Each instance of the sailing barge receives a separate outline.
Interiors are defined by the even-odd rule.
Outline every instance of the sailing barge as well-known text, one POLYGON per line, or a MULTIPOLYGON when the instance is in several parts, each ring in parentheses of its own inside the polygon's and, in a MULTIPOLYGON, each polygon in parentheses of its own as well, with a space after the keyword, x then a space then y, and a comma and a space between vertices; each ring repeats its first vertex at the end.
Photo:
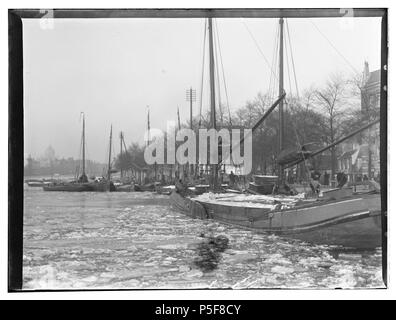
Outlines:
POLYGON ((369 249, 381 246, 381 212, 379 194, 344 195, 338 198, 326 197, 315 201, 309 200, 301 200, 294 206, 290 208, 280 205, 280 209, 263 208, 258 205, 244 206, 239 206, 235 203, 224 203, 212 201, 201 201, 185 197, 176 191, 171 194, 171 199, 174 207, 183 213, 194 218, 207 219, 214 219, 224 223, 242 227, 262 233, 268 233, 301 240, 316 244, 337 245, 354 248, 369 249))
MULTIPOLYGON (((269 201, 229 201, 229 196, 219 199, 214 199, 201 197, 187 196, 186 189, 180 187, 173 191, 170 197, 173 206, 179 211, 193 218, 212 219, 228 224, 256 231, 256 232, 273 234, 288 238, 297 239, 311 243, 363 249, 372 249, 381 246, 381 205, 380 192, 378 188, 366 193, 354 193, 351 188, 339 187, 325 192, 310 199, 301 197, 286 201, 285 196, 279 195, 269 201)), ((282 184, 283 168, 294 165, 318 154, 340 142, 378 122, 377 120, 332 144, 315 152, 303 149, 293 153, 282 154, 283 163, 279 163, 279 178, 278 185, 282 184)), ((283 88, 283 49, 280 49, 280 73, 279 98, 270 108, 254 127, 252 131, 260 125, 271 111, 279 105, 280 137, 279 148, 282 153, 284 149, 283 142, 283 99, 285 95, 283 88)), ((208 18, 209 35, 211 94, 211 122, 212 128, 216 129, 214 87, 212 40, 212 18, 208 18)), ((217 178, 217 165, 212 165, 213 177, 217 178)), ((268 182, 268 177, 264 177, 270 188, 273 183, 272 178, 268 182)), ((281 29, 280 36, 282 37, 283 18, 280 22, 281 29)), ((261 190, 253 190, 260 194, 261 190)), ((242 195, 248 199, 248 195, 242 195)), ((216 194, 211 195, 216 198, 216 194)))
MULTIPOLYGON (((176 190, 171 194, 171 200, 176 209, 193 218, 214 219, 229 224, 242 227, 264 233, 269 233, 318 244, 335 245, 364 249, 371 249, 381 246, 381 209, 380 188, 378 184, 372 181, 366 181, 371 186, 370 191, 358 193, 351 188, 340 185, 336 188, 325 191, 320 194, 307 199, 297 196, 276 195, 271 197, 265 196, 257 196, 253 201, 250 195, 238 195, 240 201, 231 201, 233 197, 229 195, 220 199, 186 197, 182 189, 176 190)), ((284 162, 285 167, 297 164, 326 150, 377 123, 378 119, 356 130, 333 143, 325 147, 299 158, 290 159, 290 163, 284 162)))
POLYGON ((75 192, 85 192, 94 191, 98 192, 115 191, 115 187, 112 181, 110 180, 111 176, 111 151, 112 131, 111 127, 110 135, 109 161, 107 171, 107 179, 97 180, 89 182, 88 177, 86 173, 85 166, 85 116, 82 112, 83 119, 82 130, 82 172, 77 181, 67 182, 64 181, 60 182, 53 182, 49 184, 44 185, 43 188, 44 191, 52 191, 75 192))

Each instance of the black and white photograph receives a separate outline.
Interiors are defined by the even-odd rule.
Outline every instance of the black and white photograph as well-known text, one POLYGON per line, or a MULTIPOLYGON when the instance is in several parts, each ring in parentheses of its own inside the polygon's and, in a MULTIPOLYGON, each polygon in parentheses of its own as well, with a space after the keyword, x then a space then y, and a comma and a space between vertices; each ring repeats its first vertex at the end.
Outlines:
POLYGON ((386 289, 388 276, 387 185, 387 64, 387 8, 218 9, 9 9, 9 198, 9 290, 33 291, 72 290, 319 289, 386 289))

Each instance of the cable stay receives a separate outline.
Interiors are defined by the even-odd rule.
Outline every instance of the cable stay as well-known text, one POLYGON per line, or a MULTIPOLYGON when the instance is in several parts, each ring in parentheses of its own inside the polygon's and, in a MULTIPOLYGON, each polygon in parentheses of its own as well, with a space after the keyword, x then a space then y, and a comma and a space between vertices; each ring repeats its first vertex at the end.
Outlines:
POLYGON ((332 42, 318 27, 314 22, 308 19, 307 19, 315 28, 330 45, 338 54, 348 65, 355 73, 359 73, 359 72, 349 61, 337 48, 332 42))
POLYGON ((291 43, 291 39, 290 35, 288 22, 286 18, 286 26, 287 36, 289 44, 291 56, 291 60, 292 64, 294 77, 296 89, 296 93, 298 98, 300 98, 299 93, 297 79, 296 75, 295 66, 293 55, 292 45, 291 43))
POLYGON ((254 36, 244 19, 242 17, 242 22, 246 28, 246 29, 251 37, 258 50, 264 59, 267 65, 271 72, 272 73, 274 74, 277 80, 278 80, 275 73, 263 52, 260 46, 254 36))
POLYGON ((216 39, 216 35, 214 38, 214 54, 215 66, 214 64, 216 74, 217 92, 218 90, 217 98, 220 114, 220 122, 222 126, 223 124, 223 113, 221 101, 221 91, 220 87, 219 68, 219 64, 218 60, 219 60, 218 50, 217 46, 218 46, 216 39))
POLYGON ((199 122, 198 127, 201 128, 202 119, 203 93, 204 72, 205 68, 205 62, 206 48, 206 44, 207 24, 207 20, 205 19, 204 29, 203 42, 203 46, 202 65, 201 76, 200 93, 200 97, 199 101, 200 105, 199 118, 199 122))
POLYGON ((276 71, 275 72, 275 73, 272 72, 270 76, 270 80, 268 94, 271 102, 272 101, 273 101, 275 97, 276 93, 276 82, 278 78, 277 70, 276 66, 278 61, 278 56, 279 36, 280 28, 279 30, 279 25, 277 25, 274 42, 275 44, 272 59, 272 64, 271 69, 276 71))
POLYGON ((232 125, 232 120, 230 108, 229 99, 226 81, 225 73, 224 69, 223 60, 221 52, 221 47, 220 42, 219 31, 216 19, 215 22, 215 29, 217 37, 217 41, 219 50, 219 53, 222 71, 223 81, 226 99, 227 106, 229 118, 229 123, 231 127, 232 125))

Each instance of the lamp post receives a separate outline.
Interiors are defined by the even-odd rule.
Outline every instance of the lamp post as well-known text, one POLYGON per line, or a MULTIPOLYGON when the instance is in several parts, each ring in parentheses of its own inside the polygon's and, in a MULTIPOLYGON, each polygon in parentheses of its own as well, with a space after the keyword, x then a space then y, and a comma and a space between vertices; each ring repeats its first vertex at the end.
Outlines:
POLYGON ((196 90, 191 87, 189 88, 191 89, 187 89, 186 92, 186 101, 189 101, 190 103, 190 128, 193 129, 192 118, 192 106, 194 101, 195 103, 196 99, 196 90))
MULTIPOLYGON (((186 101, 189 101, 190 103, 190 129, 193 130, 193 125, 192 115, 193 111, 192 110, 193 102, 197 101, 196 100, 196 90, 192 89, 192 87, 189 88, 191 89, 187 89, 186 92, 186 101)), ((189 172, 191 176, 193 173, 193 165, 192 163, 189 167, 189 172)))

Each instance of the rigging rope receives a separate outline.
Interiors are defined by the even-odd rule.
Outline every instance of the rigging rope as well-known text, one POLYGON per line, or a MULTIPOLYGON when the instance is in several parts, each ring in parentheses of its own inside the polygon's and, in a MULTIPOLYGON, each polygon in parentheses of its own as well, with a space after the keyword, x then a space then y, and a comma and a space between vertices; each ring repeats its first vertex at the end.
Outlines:
POLYGON ((93 173, 92 172, 92 166, 91 166, 89 161, 90 157, 90 155, 88 149, 88 145, 89 144, 85 143, 85 167, 87 176, 88 176, 87 172, 93 173))
POLYGON ((286 43, 286 38, 285 41, 285 46, 284 44, 285 49, 286 61, 287 71, 289 84, 289 88, 290 92, 289 94, 292 98, 291 80, 290 75, 289 58, 289 55, 286 43))
MULTIPOLYGON (((76 175, 75 177, 77 180, 80 175, 81 164, 82 158, 83 141, 83 133, 81 133, 80 145, 78 155, 79 160, 78 163, 76 170, 76 175)), ((81 122, 81 118, 80 116, 80 120, 81 122)))
MULTIPOLYGON (((275 44, 272 56, 272 64, 271 68, 274 69, 276 68, 275 60, 276 60, 277 51, 278 35, 279 29, 279 25, 276 27, 275 38, 273 42, 275 44)), ((275 80, 272 73, 271 72, 270 77, 268 92, 268 96, 270 100, 270 103, 273 99, 273 88, 275 81, 275 80)))
MULTIPOLYGON (((289 83, 290 93, 292 92, 291 85, 290 71, 289 60, 289 54, 290 52, 290 57, 292 61, 292 65, 294 74, 294 79, 296 88, 296 92, 298 100, 297 101, 300 99, 298 90, 297 81, 295 70, 293 55, 290 37, 290 33, 289 31, 287 19, 285 19, 287 38, 288 36, 289 50, 285 38, 285 42, 286 64, 287 66, 289 83)), ((296 125, 294 121, 291 121, 291 126, 293 129, 299 151, 302 151, 302 143, 301 142, 299 135, 297 131, 296 125)), ((308 179, 309 179, 309 171, 306 164, 306 160, 304 153, 302 152, 303 162, 303 167, 308 179)), ((289 101, 290 100, 285 97, 285 106, 287 110, 288 108, 289 112, 293 110, 289 101)), ((306 186, 304 185, 303 184, 304 192, 306 192, 306 186)))
POLYGON ((277 28, 276 39, 276 43, 274 57, 274 64, 273 68, 276 70, 275 74, 275 78, 273 78, 272 88, 271 95, 271 101, 273 101, 275 99, 277 87, 276 85, 279 80, 279 75, 278 73, 279 71, 277 67, 278 63, 279 55, 278 56, 279 48, 279 41, 280 27, 279 24, 277 28))
MULTIPOLYGON (((84 172, 80 171, 82 170, 82 166, 83 156, 82 158, 83 152, 83 147, 84 149, 83 143, 85 142, 85 153, 87 153, 87 143, 84 140, 84 132, 82 132, 81 135, 80 147, 79 156, 77 156, 81 159, 78 159, 77 173, 76 179, 80 178, 78 177, 84 172)), ((80 122, 81 122, 83 118, 84 123, 84 131, 85 129, 86 121, 84 112, 80 112, 80 122)), ((87 169, 87 166, 85 166, 85 169, 87 169)), ((85 139, 86 141, 86 136, 85 139)))
POLYGON ((200 108, 199 119, 199 123, 198 127, 200 128, 201 127, 202 119, 202 110, 203 100, 202 102, 203 94, 203 86, 204 76, 205 58, 206 41, 207 25, 207 19, 205 19, 204 29, 203 42, 203 52, 202 67, 201 76, 200 95, 200 108))
POLYGON ((221 64, 223 80, 223 82, 226 98, 228 112, 229 118, 229 122, 232 127, 232 122, 230 109, 228 92, 226 82, 225 74, 222 56, 221 51, 220 39, 219 34, 217 23, 216 19, 215 22, 215 27, 217 38, 219 53, 220 60, 221 64))
POLYGON ((220 82, 218 66, 219 65, 218 60, 218 54, 216 41, 216 37, 213 38, 215 38, 214 45, 214 57, 215 61, 214 65, 216 73, 216 77, 217 87, 218 92, 217 97, 219 108, 220 116, 220 120, 222 126, 223 124, 223 114, 221 102, 221 97, 220 82))
POLYGON ((296 93, 298 98, 300 98, 298 87, 296 74, 294 60, 293 55, 293 51, 292 47, 290 34, 289 29, 288 22, 286 19, 286 24, 287 36, 289 44, 291 58, 293 70, 294 77, 296 89, 296 93))
POLYGON ((248 32, 255 44, 257 48, 267 64, 267 65, 272 73, 276 76, 276 75, 267 59, 264 54, 259 45, 257 41, 254 37, 252 33, 244 19, 242 17, 242 22, 246 28, 248 32))
POLYGON ((313 21, 307 19, 316 29, 325 39, 330 45, 342 58, 353 70, 354 72, 359 73, 359 72, 348 60, 336 47, 330 40, 317 26, 313 21))

